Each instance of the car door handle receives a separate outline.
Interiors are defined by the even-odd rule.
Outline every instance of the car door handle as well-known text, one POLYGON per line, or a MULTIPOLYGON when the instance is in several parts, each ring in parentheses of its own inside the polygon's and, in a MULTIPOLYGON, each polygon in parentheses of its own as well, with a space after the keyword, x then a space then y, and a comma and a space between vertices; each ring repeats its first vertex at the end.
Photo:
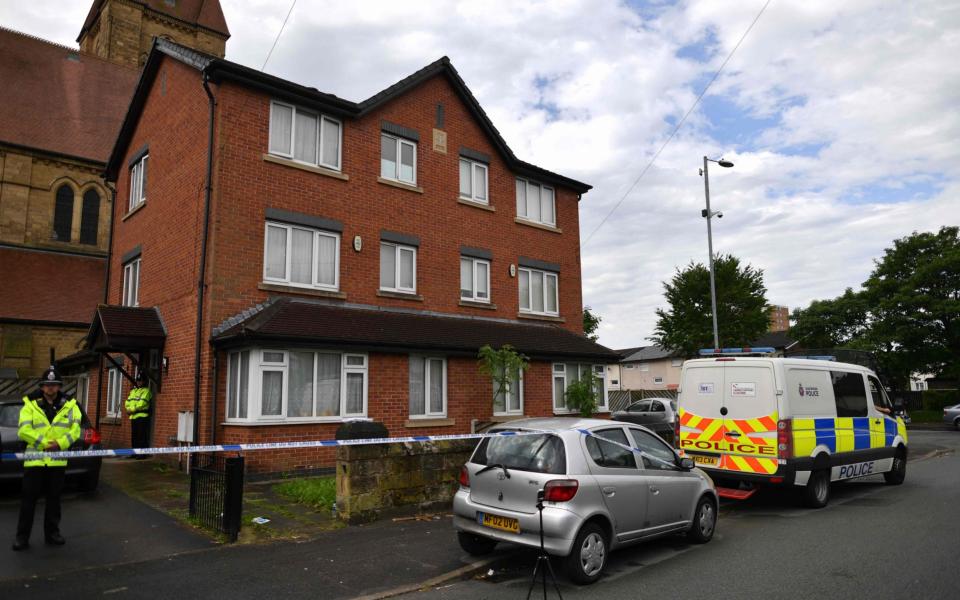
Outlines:
POLYGON ((741 436, 742 435, 738 432, 734 431, 729 431, 724 433, 724 435, 731 437, 735 437, 736 438, 741 436))
POLYGON ((603 487, 602 490, 603 494, 607 496, 612 497, 614 496, 616 492, 616 488, 611 486, 607 486, 609 487, 603 487))
POLYGON ((660 491, 661 490, 657 487, 652 486, 649 488, 651 493, 655 495, 659 495, 660 491))

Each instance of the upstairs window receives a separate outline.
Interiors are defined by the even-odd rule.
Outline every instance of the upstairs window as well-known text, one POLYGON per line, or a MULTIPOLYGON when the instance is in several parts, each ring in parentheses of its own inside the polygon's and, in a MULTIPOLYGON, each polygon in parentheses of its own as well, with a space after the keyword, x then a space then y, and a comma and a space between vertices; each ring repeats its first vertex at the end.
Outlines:
POLYGON ((137 258, 124 265, 123 272, 123 286, 121 304, 124 306, 139 307, 139 289, 140 275, 141 259, 137 258))
POLYGON ((273 101, 271 105, 269 145, 269 153, 311 165, 323 167, 339 171, 341 163, 341 124, 338 120, 284 103, 273 101))
POLYGON ((380 280, 380 290, 404 293, 416 293, 416 247, 406 246, 381 241, 380 280))
POLYGON ((461 299, 478 302, 490 303, 490 283, 489 279, 490 265, 488 261, 469 257, 461 257, 460 264, 460 295, 461 299))
POLYGON ((72 218, 73 216, 74 194, 73 189, 68 185, 64 184, 57 189, 55 197, 54 218, 53 229, 54 227, 54 240, 67 242, 71 241, 72 218))
POLYGON ((131 211, 146 201, 147 169, 149 155, 145 155, 132 165, 130 172, 130 185, 129 204, 128 209, 131 211))
POLYGON ((416 184, 416 143, 402 138, 382 133, 381 138, 381 177, 384 178, 414 185, 416 184))
POLYGON ((460 182, 460 198, 483 204, 488 204, 488 169, 486 165, 478 162, 466 159, 461 157, 459 162, 460 182))
POLYGON ((93 189, 89 189, 84 194, 81 214, 80 239, 80 244, 96 245, 98 236, 99 213, 100 207, 100 197, 97 191, 93 189))
POLYGON ((517 177, 516 183, 517 213, 518 218, 550 226, 556 226, 555 201, 553 188, 517 177))
POLYGON ((558 274, 529 268, 520 268, 518 272, 519 288, 519 304, 520 312, 525 313, 552 316, 558 316, 558 274))
POLYGON ((300 287, 316 288, 333 291, 338 290, 339 234, 284 224, 268 222, 266 226, 264 261, 264 281, 300 287))

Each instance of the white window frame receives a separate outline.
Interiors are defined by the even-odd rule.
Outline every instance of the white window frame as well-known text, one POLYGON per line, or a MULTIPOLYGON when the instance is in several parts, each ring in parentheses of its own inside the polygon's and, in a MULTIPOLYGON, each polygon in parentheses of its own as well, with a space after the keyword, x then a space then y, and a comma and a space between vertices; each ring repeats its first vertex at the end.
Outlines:
POLYGON ((89 390, 89 375, 85 374, 82 374, 77 377, 76 384, 76 398, 79 404, 85 413, 88 412, 89 390))
POLYGON ((527 314, 531 314, 549 316, 559 316, 559 273, 525 267, 519 267, 517 281, 518 285, 518 296, 521 292, 521 287, 520 285, 521 273, 527 273, 528 291, 525 308, 523 298, 519 296, 519 312, 527 314), (531 282, 534 273, 542 274, 543 278, 543 311, 537 311, 533 310, 533 286, 531 282), (547 292, 548 287, 547 280, 551 276, 555 281, 556 296, 555 301, 556 311, 548 311, 547 292))
POLYGON ((417 182, 417 166, 418 162, 417 151, 417 142, 401 137, 381 132, 381 146, 383 138, 386 138, 394 141, 396 145, 396 159, 393 177, 384 175, 381 167, 381 177, 398 182, 415 186, 417 182), (413 163, 412 168, 413 176, 411 180, 401 178, 402 149, 404 145, 410 146, 413 150, 413 163))
POLYGON ((273 155, 282 157, 297 163, 320 167, 336 171, 341 171, 342 156, 343 125, 341 121, 321 113, 300 108, 294 105, 278 101, 272 100, 269 118, 268 153, 273 155), (317 160, 313 162, 294 158, 294 150, 296 142, 296 117, 298 112, 312 116, 317 118, 317 160), (282 107, 291 109, 291 117, 290 152, 286 153, 271 146, 273 136, 275 107, 282 107), (336 164, 323 163, 323 124, 325 120, 337 125, 338 136, 337 147, 337 160, 336 164))
POLYGON ((554 187, 542 184, 536 181, 518 177, 516 180, 516 206, 517 218, 523 220, 545 225, 552 227, 556 227, 557 220, 556 203, 556 190, 554 187), (538 198, 540 218, 538 219, 530 216, 528 190, 532 187, 538 188, 538 198), (553 216, 553 221, 543 218, 543 190, 550 190, 551 198, 551 212, 553 216))
MULTIPOLYGON (((448 382, 447 361, 445 357, 420 355, 423 361, 424 409, 424 414, 409 414, 410 420, 423 419, 427 419, 446 418, 448 410, 448 382), (428 395, 431 385, 430 372, 431 374, 430 363, 440 361, 442 365, 442 376, 443 380, 441 388, 442 392, 442 411, 433 413, 430 409, 430 399, 428 395)), ((413 361, 408 361, 409 365, 413 361)), ((408 402, 408 412, 409 410, 409 400, 408 402)))
POLYGON ((146 181, 143 175, 147 169, 149 154, 144 154, 130 169, 130 183, 128 212, 133 210, 146 201, 146 181))
POLYGON ((576 365, 578 377, 582 377, 582 373, 585 367, 599 380, 598 384, 602 397, 602 402, 598 402, 597 413, 609 412, 609 403, 606 373, 603 365, 586 363, 553 363, 551 367, 551 389, 553 412, 557 414, 571 414, 577 411, 566 407, 565 393, 570 382, 567 381, 567 365, 576 365), (555 386, 555 380, 561 378, 563 382, 564 397, 557 398, 555 386), (562 367, 563 372, 558 371, 558 367, 562 367), (562 401, 563 407, 558 403, 562 401))
POLYGON ((287 286, 330 291, 339 291, 340 243, 341 238, 339 233, 329 231, 277 222, 266 221, 264 232, 263 275, 263 283, 275 283, 287 286), (293 229, 314 234, 311 263, 311 283, 307 284, 291 281, 293 238, 293 229), (269 277, 267 273, 269 241, 268 232, 271 227, 286 230, 285 274, 283 278, 269 277), (334 239, 336 243, 334 253, 334 285, 323 284, 317 280, 317 270, 320 245, 318 240, 322 237, 334 239))
POLYGON ((490 261, 469 256, 460 256, 461 268, 463 261, 470 261, 472 274, 472 296, 466 297, 463 294, 463 288, 460 286, 460 299, 472 302, 487 303, 491 302, 490 276, 491 268, 490 261), (478 297, 478 264, 484 264, 486 267, 486 282, 487 298, 478 297))
POLYGON ((674 367, 682 367, 684 360, 683 358, 672 358, 671 361, 671 366, 674 367))
POLYGON ((119 369, 115 368, 108 369, 106 416, 110 418, 119 418, 121 415, 123 402, 122 401, 122 383, 123 379, 119 369))
POLYGON ((229 353, 227 367, 227 383, 225 392, 226 414, 225 423, 234 423, 272 425, 290 423, 314 423, 341 422, 349 419, 366 418, 368 413, 369 373, 369 356, 363 353, 347 353, 315 348, 301 349, 255 348, 238 349, 229 353), (339 415, 298 417, 288 417, 290 352, 309 352, 314 354, 313 365, 313 412, 317 411, 317 384, 318 354, 338 354, 340 358, 340 374, 339 415), (247 417, 230 417, 230 408, 229 404, 234 386, 238 386, 242 371, 238 365, 236 381, 231 380, 229 367, 234 355, 239 362, 242 352, 250 351, 247 390, 247 417), (263 415, 263 401, 262 394, 263 376, 264 372, 283 372, 283 380, 280 415, 263 415), (347 374, 361 374, 363 378, 362 401, 362 412, 347 412, 347 374), (276 353, 284 355, 282 362, 271 362, 264 359, 265 353, 276 353), (350 358, 359 358, 362 364, 349 366, 350 358))
POLYGON ((381 241, 380 246, 394 247, 395 287, 384 287, 383 283, 381 280, 379 290, 397 293, 416 294, 417 282, 417 253, 418 248, 414 246, 409 246, 392 242, 381 241), (413 256, 412 267, 413 271, 412 276, 413 287, 409 288, 401 287, 400 282, 401 262, 400 258, 403 251, 411 251, 413 256))
POLYGON ((121 303, 122 306, 139 307, 139 290, 141 270, 141 258, 137 257, 123 265, 123 283, 121 303))
POLYGON ((461 156, 459 160, 461 164, 467 164, 470 168, 470 194, 465 194, 461 191, 458 193, 460 198, 476 203, 483 204, 489 204, 489 195, 490 197, 488 170, 488 165, 480 162, 465 158, 461 156), (482 176, 486 196, 482 198, 477 196, 477 188, 476 181, 482 176))
MULTIPOLYGON (((509 396, 505 392, 504 407, 504 411, 497 411, 494 407, 493 416, 505 416, 524 415, 524 380, 523 369, 520 369, 518 379, 518 391, 517 389, 519 409, 511 409, 509 406, 509 396)), ((494 394, 493 402, 495 403, 496 399, 496 381, 493 382, 494 388, 493 390, 494 394)))

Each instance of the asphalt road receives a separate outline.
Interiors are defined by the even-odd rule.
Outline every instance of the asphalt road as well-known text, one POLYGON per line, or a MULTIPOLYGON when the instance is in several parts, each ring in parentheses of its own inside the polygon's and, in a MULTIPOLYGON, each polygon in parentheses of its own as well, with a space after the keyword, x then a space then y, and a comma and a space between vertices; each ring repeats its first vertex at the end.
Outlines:
MULTIPOLYGON (((681 538, 670 538, 612 553, 605 577, 592 586, 576 587, 560 574, 560 590, 566 599, 682 598, 737 599, 745 598, 956 599, 960 594, 960 433, 919 431, 910 433, 912 459, 908 466, 907 481, 901 486, 887 486, 879 476, 834 486, 832 502, 823 510, 800 509, 793 499, 770 493, 737 503, 725 501, 714 541, 702 546, 690 545, 681 538), (919 458, 939 448, 950 449, 924 459, 919 458)), ((453 600, 525 598, 536 554, 527 551, 494 567, 490 574, 403 596, 407 600, 453 600)), ((543 597, 539 586, 534 597, 543 597)), ((548 597, 557 598, 552 588, 548 597)))

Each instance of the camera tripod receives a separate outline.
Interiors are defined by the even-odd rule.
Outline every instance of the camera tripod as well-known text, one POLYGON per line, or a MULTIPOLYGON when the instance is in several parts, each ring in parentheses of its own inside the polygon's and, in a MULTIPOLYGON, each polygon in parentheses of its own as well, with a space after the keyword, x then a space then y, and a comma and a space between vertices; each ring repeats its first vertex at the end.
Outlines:
POLYGON ((550 560, 550 556, 546 553, 544 543, 543 520, 543 504, 545 492, 541 488, 537 493, 537 502, 536 506, 538 510, 540 527, 539 534, 540 548, 535 567, 532 580, 527 593, 526 600, 530 600, 532 592, 537 582, 538 572, 541 578, 543 594, 543 599, 547 600, 547 573, 549 572, 550 578, 557 593, 559 599, 562 600, 562 596, 550 560))

